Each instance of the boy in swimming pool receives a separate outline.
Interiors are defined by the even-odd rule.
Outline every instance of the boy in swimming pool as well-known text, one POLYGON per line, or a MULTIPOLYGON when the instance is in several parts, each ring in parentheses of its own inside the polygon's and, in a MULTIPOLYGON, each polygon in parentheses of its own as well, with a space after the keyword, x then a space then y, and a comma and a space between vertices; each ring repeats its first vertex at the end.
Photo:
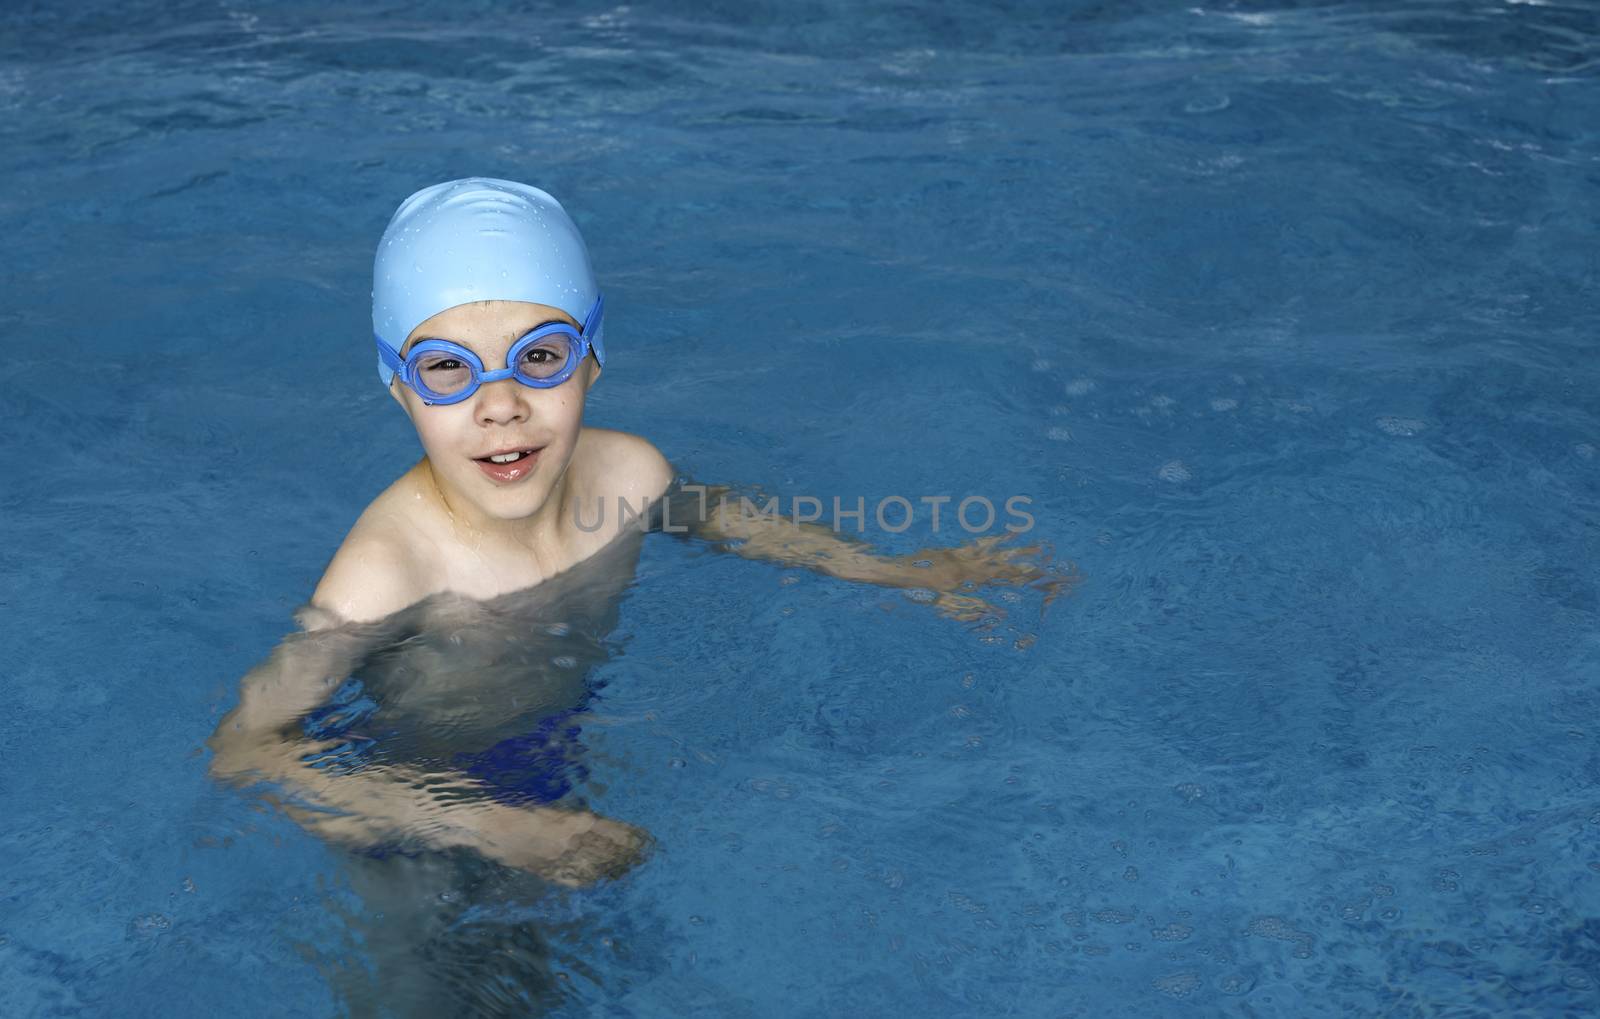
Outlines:
MULTIPOLYGON (((426 774, 399 766, 337 772, 305 764, 337 743, 284 738, 293 723, 321 704, 379 638, 381 622, 406 609, 459 614, 476 602, 533 587, 589 559, 635 526, 620 512, 587 524, 578 517, 601 506, 644 507, 667 494, 675 473, 660 452, 642 437, 582 425, 585 398, 605 365, 604 306, 578 229, 553 197, 527 184, 471 177, 422 189, 399 206, 380 243, 374 268, 373 315, 381 381, 415 426, 426 455, 363 511, 299 616, 308 633, 290 639, 242 683, 241 701, 212 735, 213 773, 241 784, 261 777, 287 786, 296 799, 282 804, 298 821, 332 839, 363 846, 401 832, 428 848, 469 847, 495 860, 574 885, 626 868, 647 839, 638 829, 585 812, 468 798, 442 811, 429 787, 474 787, 463 774, 426 774)), ((830 532, 738 510, 684 517, 681 503, 672 521, 746 556, 808 566, 838 577, 891 586, 934 590, 943 609, 966 619, 989 608, 968 592, 976 584, 1050 582, 1043 571, 1023 560, 1029 549, 996 549, 996 538, 900 558, 881 557, 830 532)))

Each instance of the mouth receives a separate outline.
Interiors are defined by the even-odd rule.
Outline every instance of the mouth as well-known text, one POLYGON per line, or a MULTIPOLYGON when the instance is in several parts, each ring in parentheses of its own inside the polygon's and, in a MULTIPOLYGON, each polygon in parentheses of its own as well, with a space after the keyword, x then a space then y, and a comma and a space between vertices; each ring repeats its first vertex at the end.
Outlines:
POLYGON ((532 473, 542 447, 526 447, 501 450, 474 459, 486 476, 499 483, 507 483, 514 482, 532 473))

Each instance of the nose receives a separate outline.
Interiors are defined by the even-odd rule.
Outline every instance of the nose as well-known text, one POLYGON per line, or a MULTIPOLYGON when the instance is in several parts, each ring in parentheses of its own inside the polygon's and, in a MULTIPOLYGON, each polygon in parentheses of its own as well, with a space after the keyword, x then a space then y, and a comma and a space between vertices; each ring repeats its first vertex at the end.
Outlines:
POLYGON ((475 418, 481 425, 507 425, 527 422, 531 407, 527 399, 528 388, 513 379, 508 378, 481 385, 474 396, 475 404, 474 408, 475 418))

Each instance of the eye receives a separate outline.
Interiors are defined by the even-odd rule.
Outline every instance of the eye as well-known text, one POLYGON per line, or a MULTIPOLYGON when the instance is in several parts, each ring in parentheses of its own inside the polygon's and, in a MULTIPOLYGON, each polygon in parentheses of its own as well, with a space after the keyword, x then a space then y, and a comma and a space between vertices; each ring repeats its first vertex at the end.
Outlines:
POLYGON ((463 358, 446 351, 433 351, 425 354, 419 359, 416 380, 426 389, 437 394, 446 395, 462 391, 470 384, 473 377, 473 370, 463 358))
POLYGON ((535 347, 524 353, 524 362, 534 364, 546 364, 557 359, 556 352, 546 347, 535 347))
POLYGON ((561 337, 554 337, 541 341, 524 350, 520 356, 517 370, 526 377, 537 378, 551 378, 563 369, 569 358, 570 349, 568 343, 561 337))

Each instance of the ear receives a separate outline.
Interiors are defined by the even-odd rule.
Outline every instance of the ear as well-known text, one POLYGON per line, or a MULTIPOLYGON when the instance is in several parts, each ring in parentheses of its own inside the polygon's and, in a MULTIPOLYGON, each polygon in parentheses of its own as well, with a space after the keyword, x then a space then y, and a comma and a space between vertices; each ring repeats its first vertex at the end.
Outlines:
POLYGON ((585 393, 589 391, 600 376, 603 370, 591 354, 585 361, 586 375, 586 380, 584 385, 585 393))

